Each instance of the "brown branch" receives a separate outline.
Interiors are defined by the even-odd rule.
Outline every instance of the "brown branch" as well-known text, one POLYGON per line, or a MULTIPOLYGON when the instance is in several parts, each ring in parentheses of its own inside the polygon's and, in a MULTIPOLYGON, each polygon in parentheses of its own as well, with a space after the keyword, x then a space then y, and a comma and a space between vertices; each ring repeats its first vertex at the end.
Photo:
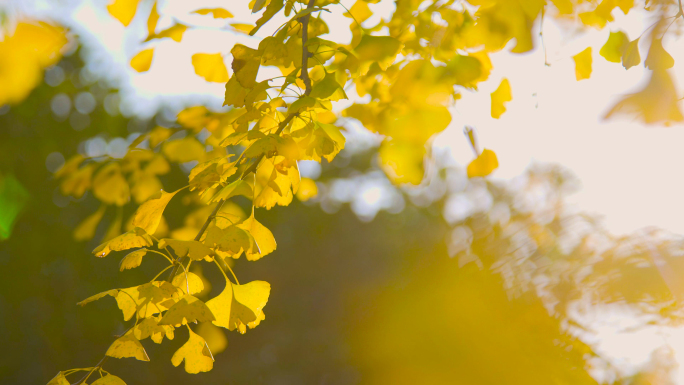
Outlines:
MULTIPOLYGON (((308 48, 306 44, 308 40, 308 26, 310 17, 310 13, 301 18, 302 28, 302 57, 301 78, 305 85, 305 95, 310 95, 312 87, 311 82, 308 73, 308 59, 310 55, 308 48)), ((307 9, 312 9, 316 0, 309 0, 307 5, 307 9)))

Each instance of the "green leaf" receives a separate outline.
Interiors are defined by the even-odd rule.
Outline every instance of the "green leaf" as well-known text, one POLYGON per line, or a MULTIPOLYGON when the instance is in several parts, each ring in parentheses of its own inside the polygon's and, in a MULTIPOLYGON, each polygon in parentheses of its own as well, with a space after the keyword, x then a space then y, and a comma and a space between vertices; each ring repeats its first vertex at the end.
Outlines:
POLYGON ((10 175, 0 176, 0 240, 8 239, 11 234, 14 224, 18 216, 26 204, 29 198, 28 192, 14 176, 10 175))

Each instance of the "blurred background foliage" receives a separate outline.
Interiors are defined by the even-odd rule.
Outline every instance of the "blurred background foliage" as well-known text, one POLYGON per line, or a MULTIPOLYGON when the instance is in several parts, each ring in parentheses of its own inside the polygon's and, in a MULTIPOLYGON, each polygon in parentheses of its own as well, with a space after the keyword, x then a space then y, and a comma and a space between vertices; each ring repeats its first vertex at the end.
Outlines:
MULTIPOLYGON (((319 195, 304 202, 295 201, 289 210, 264 210, 261 219, 279 241, 278 251, 263 263, 238 260, 241 280, 264 279, 274 286, 263 327, 244 335, 208 329, 202 333, 216 353, 215 370, 195 376, 169 365, 168 359, 186 338, 180 329, 175 340, 163 345, 145 344, 152 361, 112 360, 106 364, 132 384, 230 383, 235 384, 513 384, 582 384, 586 383, 667 384, 675 367, 670 350, 657 350, 648 366, 624 371, 593 349, 590 315, 594 309, 615 304, 645 325, 679 325, 681 318, 682 238, 652 228, 628 237, 614 238, 596 220, 567 206, 564 199, 578 187, 578 182, 559 166, 538 165, 509 183, 467 178, 465 170, 437 153, 426 183, 411 189, 394 188, 380 170, 373 140, 355 138, 350 130, 349 146, 331 163, 303 172, 316 181, 319 195)), ((172 126, 175 115, 161 110, 150 122, 118 114, 116 86, 100 79, 83 65, 84 48, 73 47, 59 63, 46 69, 45 78, 21 104, 0 107, 0 172, 3 183, 16 185, 13 195, 1 195, 5 240, 0 243, 0 338, 3 342, 0 377, 3 384, 44 383, 61 368, 92 365, 117 335, 126 329, 111 298, 82 308, 75 303, 107 288, 133 286, 155 273, 161 265, 152 259, 136 270, 116 273, 123 251, 101 260, 89 254, 118 222, 132 214, 133 208, 107 209, 91 241, 75 242, 74 229, 100 205, 87 191, 80 199, 62 195, 54 174, 74 153, 125 151, 137 134, 155 126, 172 126), (23 209, 18 216, 8 215, 10 206, 23 209)), ((183 228, 188 202, 173 201, 166 210, 167 232, 183 228)), ((189 170, 175 164, 160 179, 164 186, 184 185, 189 170)), ((206 277, 202 300, 214 296, 224 289, 207 283, 221 281, 217 271, 194 271, 206 277)), ((247 210, 246 201, 230 210, 247 210)))

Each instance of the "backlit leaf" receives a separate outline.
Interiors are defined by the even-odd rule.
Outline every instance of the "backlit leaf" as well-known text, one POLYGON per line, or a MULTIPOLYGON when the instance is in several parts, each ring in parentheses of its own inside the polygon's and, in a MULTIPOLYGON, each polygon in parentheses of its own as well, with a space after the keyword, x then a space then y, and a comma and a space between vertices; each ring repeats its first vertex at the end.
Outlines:
POLYGON ((169 160, 173 162, 183 163, 195 160, 200 160, 204 158, 205 154, 205 148, 198 140, 191 136, 187 136, 187 137, 180 139, 168 141, 163 144, 162 150, 169 160))
POLYGON ((485 177, 492 173, 499 166, 498 161, 496 154, 492 150, 484 149, 481 154, 468 165, 467 170, 467 174, 469 178, 480 177, 485 177))
POLYGON ((396 56, 400 51, 402 47, 402 43, 398 40, 389 36, 378 36, 364 35, 359 43, 355 48, 355 50, 357 57, 360 61, 372 61, 377 62, 381 69, 385 69, 394 62, 396 56))
POLYGON ((182 257, 187 256, 191 259, 198 261, 202 260, 207 256, 213 256, 212 250, 201 242, 192 240, 190 241, 186 241, 166 238, 159 241, 159 248, 162 249, 166 247, 170 247, 178 257, 182 257))
POLYGON ((600 55, 604 57, 608 61, 616 63, 621 63, 623 55, 629 42, 627 35, 621 31, 617 32, 611 32, 607 41, 603 46, 600 51, 600 55))
POLYGON ((222 8, 203 8, 192 12, 190 13, 193 13, 201 15, 207 15, 211 14, 212 15, 214 19, 221 19, 232 18, 233 14, 226 10, 222 8))
POLYGON ((312 198, 317 196, 318 190, 315 182, 308 178, 302 178, 300 184, 299 188, 296 194, 297 198, 301 201, 306 201, 312 198))
POLYGON ((148 36, 145 42, 155 39, 170 38, 177 42, 181 42, 184 32, 189 28, 185 25, 181 24, 174 24, 174 25, 158 33, 148 36))
MULTIPOLYGON (((271 0, 263 14, 256 22, 256 26, 250 30, 249 35, 254 36, 259 29, 264 25, 283 8, 284 0, 271 0)), ((266 0, 256 0, 254 8, 252 9, 252 13, 256 12, 262 8, 266 0)))
POLYGON ((121 22, 124 26, 128 26, 132 20, 135 15, 140 0, 115 0, 107 6, 107 9, 111 16, 112 16, 121 22))
POLYGON ((508 79, 503 78, 499 86, 491 95, 491 116, 496 119, 499 119, 506 110, 505 103, 506 103, 512 100, 512 96, 510 84, 508 79))
POLYGON ((348 17, 353 17, 353 19, 360 23, 362 23, 370 17, 372 16, 372 12, 368 6, 366 1, 362 0, 357 0, 354 4, 349 10, 350 11, 343 14, 348 17))
POLYGON ((644 62, 645 67, 651 70, 663 70, 668 69, 673 67, 675 62, 672 56, 663 48, 662 43, 662 39, 653 39, 646 59, 644 62))
POLYGON ((109 374, 106 375, 94 381, 91 385, 126 385, 126 383, 120 378, 116 376, 109 374))
POLYGON ((628 95, 620 100, 604 117, 608 119, 616 115, 634 115, 647 124, 679 122, 684 121, 684 117, 679 107, 679 96, 671 78, 667 71, 660 69, 652 72, 651 77, 647 85, 640 91, 636 93, 628 95))
POLYGON ((192 63, 196 74, 200 76, 209 82, 214 82, 223 83, 229 80, 228 72, 223 60, 221 53, 212 54, 198 53, 193 55, 192 56, 192 63))
POLYGON ((131 67, 138 72, 145 72, 150 69, 153 58, 154 52, 154 48, 150 48, 141 51, 132 58, 130 62, 131 67))
POLYGON ((628 69, 639 64, 641 61, 638 44, 639 44, 639 37, 637 39, 628 43, 625 48, 622 58, 622 63, 625 69, 628 69))
POLYGON ((95 233, 97 227, 105 213, 106 209, 106 205, 101 205, 96 212, 92 214, 87 217, 74 229, 73 236, 75 240, 80 241, 92 239, 95 233))
POLYGON ((141 247, 147 247, 153 244, 150 236, 142 228, 136 228, 118 236, 102 244, 92 251, 93 254, 98 257, 104 257, 112 251, 118 251, 141 247))
POLYGON ((147 252, 147 249, 143 248, 138 250, 137 250, 130 253, 125 256, 120 263, 120 272, 127 269, 131 269, 140 266, 142 259, 147 252))
POLYGON ((226 349, 228 343, 224 330, 212 324, 212 323, 201 323, 197 329, 197 334, 201 336, 206 342, 210 350, 214 354, 220 353, 226 349))
POLYGON ((159 323, 161 325, 175 325, 196 322, 203 322, 215 320, 215 317, 205 303, 191 295, 186 295, 170 308, 164 315, 159 323))
POLYGON ((249 232, 257 246, 245 251, 246 259, 252 261, 257 260, 270 253, 276 249, 276 241, 271 231, 256 220, 254 214, 254 209, 253 207, 251 216, 243 222, 237 226, 249 232))
POLYGON ((592 71, 592 47, 587 47, 586 49, 576 55, 572 56, 575 63, 575 71, 577 81, 590 78, 592 71))
POLYGON ((122 174, 121 169, 118 163, 110 163, 98 170, 93 179, 93 193, 97 199, 107 204, 121 206, 125 205, 130 200, 130 191, 128 183, 122 174))
POLYGON ((133 330, 135 336, 139 341, 150 337, 155 343, 160 344, 165 336, 170 340, 174 340, 174 327, 169 325, 160 325, 157 323, 161 320, 161 316, 152 317, 146 318, 135 326, 133 330))
POLYGON ((237 330, 241 333, 245 333, 247 327, 252 328, 256 327, 265 317, 263 309, 267 302, 270 294, 270 284, 263 281, 255 281, 242 285, 238 285, 228 282, 226 286, 220 295, 208 301, 207 305, 216 316, 214 324, 231 330, 237 330))
POLYGON ((211 203, 216 202, 220 200, 227 200, 235 196, 242 195, 247 197, 251 199, 253 194, 252 188, 246 180, 239 179, 225 186, 217 192, 215 196, 211 198, 211 203))
POLYGON ((157 10, 157 1, 155 0, 154 4, 153 5, 149 16, 147 21, 148 35, 149 36, 154 35, 155 33, 156 27, 160 16, 157 10))
POLYGON ((134 217, 133 226, 142 228, 149 234, 154 234, 158 227, 163 213, 168 203, 179 190, 169 193, 162 190, 160 192, 141 205, 136 211, 134 217))
POLYGON ((47 385, 70 385, 70 383, 66 378, 63 372, 60 371, 60 372, 47 383, 47 385))
POLYGON ((185 361, 185 367, 186 372, 194 374, 201 372, 206 372, 212 370, 214 359, 204 339, 189 329, 189 339, 184 345, 175 352, 171 359, 172 364, 177 367, 181 362, 185 361))
POLYGON ((113 289, 103 292, 102 292, 87 298, 77 303, 77 305, 82 306, 83 306, 89 303, 100 299, 104 297, 110 295, 108 296, 116 297, 118 294, 118 289, 113 289))
POLYGON ((240 44, 235 44, 231 50, 231 54, 233 55, 232 68, 234 75, 241 86, 247 88, 252 88, 256 83, 256 78, 260 65, 261 56, 258 51, 240 44))
POLYGON ((114 341, 107 351, 105 355, 116 358, 126 358, 131 357, 143 361, 149 361, 149 358, 145 350, 139 340, 134 335, 132 331, 129 331, 128 333, 114 341))
POLYGON ((191 295, 202 292, 204 289, 204 285, 202 279, 196 274, 191 272, 185 273, 186 272, 181 272, 174 277, 172 284, 187 293, 191 295), (189 293, 187 292, 189 287, 189 293))

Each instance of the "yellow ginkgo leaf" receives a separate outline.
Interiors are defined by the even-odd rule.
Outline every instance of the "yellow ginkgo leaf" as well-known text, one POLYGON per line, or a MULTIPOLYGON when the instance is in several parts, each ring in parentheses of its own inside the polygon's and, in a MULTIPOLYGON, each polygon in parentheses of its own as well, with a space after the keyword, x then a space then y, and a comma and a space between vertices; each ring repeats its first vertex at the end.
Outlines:
POLYGON ((385 140, 382 143, 378 151, 382 169, 393 183, 398 184, 409 183, 415 185, 420 184, 424 176, 424 166, 423 164, 426 151, 424 145, 410 142, 393 140, 389 141, 385 140))
POLYGON ((592 47, 587 47, 586 49, 576 55, 572 56, 575 63, 575 71, 577 81, 590 78, 592 71, 592 47))
POLYGON ((300 184, 299 188, 296 195, 300 201, 306 201, 318 195, 318 190, 315 182, 308 178, 302 178, 300 184))
POLYGON ((184 138, 165 142, 162 147, 162 151, 167 157, 169 161, 174 162, 183 163, 196 160, 202 160, 205 155, 205 148, 196 138, 189 136, 184 138))
POLYGON ((134 248, 151 246, 153 244, 150 236, 142 229, 136 227, 136 228, 118 236, 102 244, 92 251, 93 254, 98 257, 104 257, 112 251, 119 251, 134 248))
POLYGON ((506 111, 505 103, 512 101, 512 96, 510 84, 507 78, 503 78, 499 86, 491 95, 491 116, 496 119, 499 119, 502 114, 506 111))
POLYGON ((166 312, 159 323, 161 325, 176 325, 194 322, 203 322, 215 320, 215 317, 205 303, 191 295, 186 295, 166 312))
POLYGON ((26 98, 31 91, 42 81, 42 68, 55 64, 61 57, 62 49, 68 41, 64 29, 43 22, 29 21, 22 21, 17 23, 15 28, 6 28, 0 47, 0 85, 0 105, 19 103, 26 98))
POLYGON ((95 175, 93 179, 93 193, 95 197, 104 203, 120 206, 126 205, 130 198, 130 191, 128 183, 122 174, 121 169, 118 163, 109 163, 100 169, 95 175))
POLYGON ((608 119, 616 115, 635 115, 646 124, 662 123, 667 124, 684 121, 684 117, 679 107, 679 97, 671 77, 666 70, 661 69, 653 71, 649 81, 645 88, 638 92, 628 95, 621 100, 606 114, 605 118, 608 119))
POLYGON ((599 53, 602 56, 608 61, 616 63, 620 63, 628 43, 629 43, 629 39, 625 33, 621 31, 611 32, 607 41, 602 47, 599 53))
POLYGON ((675 62, 673 58, 664 48, 662 44, 662 39, 656 39, 654 38, 651 43, 647 57, 644 63, 645 67, 652 70, 663 70, 668 69, 673 67, 675 62))
POLYGON ((212 323, 201 323, 197 329, 197 334, 201 336, 206 342, 210 350, 213 354, 217 354, 222 352, 226 349, 228 342, 224 330, 212 324, 212 323))
POLYGON ((232 331, 236 329, 243 334, 246 332, 246 327, 253 328, 266 318, 263 312, 263 307, 267 304, 270 293, 270 283, 263 281, 254 281, 243 285, 238 285, 227 282, 226 286, 220 295, 208 301, 207 305, 215 315, 216 319, 213 323, 217 326, 226 328, 232 331))
POLYGON ((126 383, 120 378, 116 376, 109 374, 107 374, 107 375, 98 379, 94 381, 91 385, 126 385, 126 383))
POLYGON ((63 372, 60 371, 60 372, 47 383, 47 385, 70 385, 70 383, 66 378, 63 372))
POLYGON ((247 35, 249 34, 249 32, 255 27, 251 24, 241 23, 231 23, 230 25, 233 31, 247 35))
POLYGON ((141 51, 132 58, 130 62, 131 67, 138 72, 145 72, 150 69, 153 58, 154 52, 154 48, 150 48, 141 51))
POLYGON ((357 22, 362 23, 370 17, 373 13, 368 6, 366 1, 362 0, 357 0, 354 4, 349 10, 349 12, 345 12, 343 16, 351 17, 357 22))
POLYGON ((184 367, 186 372, 194 374, 201 372, 206 372, 212 370, 214 359, 204 339, 190 330, 189 328, 189 339, 183 346, 176 351, 172 357, 171 361, 174 366, 178 366, 181 362, 185 361, 184 367))
POLYGON ((210 203, 216 202, 220 200, 227 200, 234 196, 241 195, 245 196, 251 199, 253 193, 252 188, 249 183, 244 180, 240 179, 225 186, 220 190, 216 194, 211 200, 210 203))
POLYGON ((101 205, 99 209, 94 213, 90 215, 81 222, 74 230, 73 235, 74 239, 78 241, 82 241, 92 239, 95 233, 97 227, 105 213, 106 209, 106 205, 101 205))
POLYGON ((234 76, 241 86, 245 88, 252 88, 256 83, 256 77, 260 67, 261 55, 258 51, 240 44, 235 44, 231 50, 231 54, 233 55, 233 60, 231 66, 234 73, 234 76))
POLYGON ((400 52, 403 45, 399 40, 389 36, 372 36, 368 34, 364 34, 355 49, 357 56, 360 61, 372 61, 378 63, 381 69, 387 69, 394 61, 398 53, 400 52))
POLYGON ((170 325, 160 325, 157 323, 161 320, 161 316, 152 317, 146 318, 135 326, 133 330, 135 336, 139 341, 150 337, 155 343, 160 344, 165 336, 170 340, 174 340, 174 327, 170 325))
POLYGON ((189 28, 185 25, 181 24, 174 24, 174 25, 165 30, 158 32, 160 33, 153 34, 149 36, 145 39, 145 42, 155 39, 167 38, 167 37, 177 42, 181 42, 184 32, 189 28))
POLYGON ((192 63, 196 74, 200 76, 209 82, 226 83, 229 79, 229 75, 221 54, 219 53, 212 54, 200 53, 192 55, 192 63))
POLYGON ((191 12, 192 13, 203 15, 207 15, 211 14, 212 15, 214 19, 221 19, 232 18, 233 14, 226 10, 222 8, 203 8, 195 11, 191 12))
POLYGON ((117 289, 113 289, 103 292, 102 292, 87 298, 84 300, 77 303, 77 305, 82 306, 83 306, 89 303, 100 299, 104 297, 110 295, 108 296, 116 297, 118 294, 119 290, 117 289))
POLYGON ((225 228, 221 228, 217 225, 209 227, 203 242, 215 251, 217 255, 223 257, 230 256, 238 259, 243 251, 251 249, 254 243, 253 239, 249 233, 241 228, 232 225, 225 228))
POLYGON ((115 0, 107 6, 107 9, 111 16, 112 16, 121 22, 124 26, 128 26, 134 17, 140 0, 115 0))
POLYGON ((183 272, 176 275, 173 279, 172 284, 188 294, 192 295, 198 293, 202 292, 204 289, 204 285, 202 279, 196 274, 192 272, 187 273, 183 272))
POLYGON ((492 151, 488 149, 484 149, 481 154, 468 165, 467 170, 467 174, 469 178, 478 177, 484 177, 492 173, 499 166, 498 161, 496 154, 492 151))
POLYGON ((254 214, 254 209, 253 207, 251 216, 237 226, 250 233, 255 243, 250 249, 245 251, 246 258, 251 261, 257 260, 270 253, 276 249, 276 241, 271 231, 256 220, 254 214))
POLYGON ((131 357, 143 361, 149 361, 149 358, 144 348, 138 339, 134 335, 132 331, 129 331, 123 336, 114 341, 107 351, 105 355, 116 358, 126 358, 131 357))
POLYGON ((131 269, 140 266, 143 257, 147 252, 147 248, 142 248, 132 252, 128 254, 121 260, 120 265, 120 271, 123 271, 127 269, 131 269))
POLYGON ((178 191, 168 193, 162 190, 143 204, 136 210, 132 224, 133 226, 142 228, 149 234, 154 234, 158 227, 163 213, 168 203, 178 191))
POLYGON ((160 16, 157 10, 157 1, 155 1, 153 5, 149 16, 147 21, 148 35, 148 36, 156 34, 155 33, 156 27, 160 16))
POLYGON ((170 247, 178 257, 182 257, 187 256, 194 260, 199 261, 208 256, 211 257, 213 254, 212 250, 204 244, 198 241, 193 240, 187 241, 183 240, 169 239, 160 239, 158 246, 161 248, 170 247))
POLYGON ((622 63, 624 68, 628 69, 639 64, 641 61, 638 44, 640 39, 638 38, 633 41, 629 42, 626 46, 622 58, 622 63))

